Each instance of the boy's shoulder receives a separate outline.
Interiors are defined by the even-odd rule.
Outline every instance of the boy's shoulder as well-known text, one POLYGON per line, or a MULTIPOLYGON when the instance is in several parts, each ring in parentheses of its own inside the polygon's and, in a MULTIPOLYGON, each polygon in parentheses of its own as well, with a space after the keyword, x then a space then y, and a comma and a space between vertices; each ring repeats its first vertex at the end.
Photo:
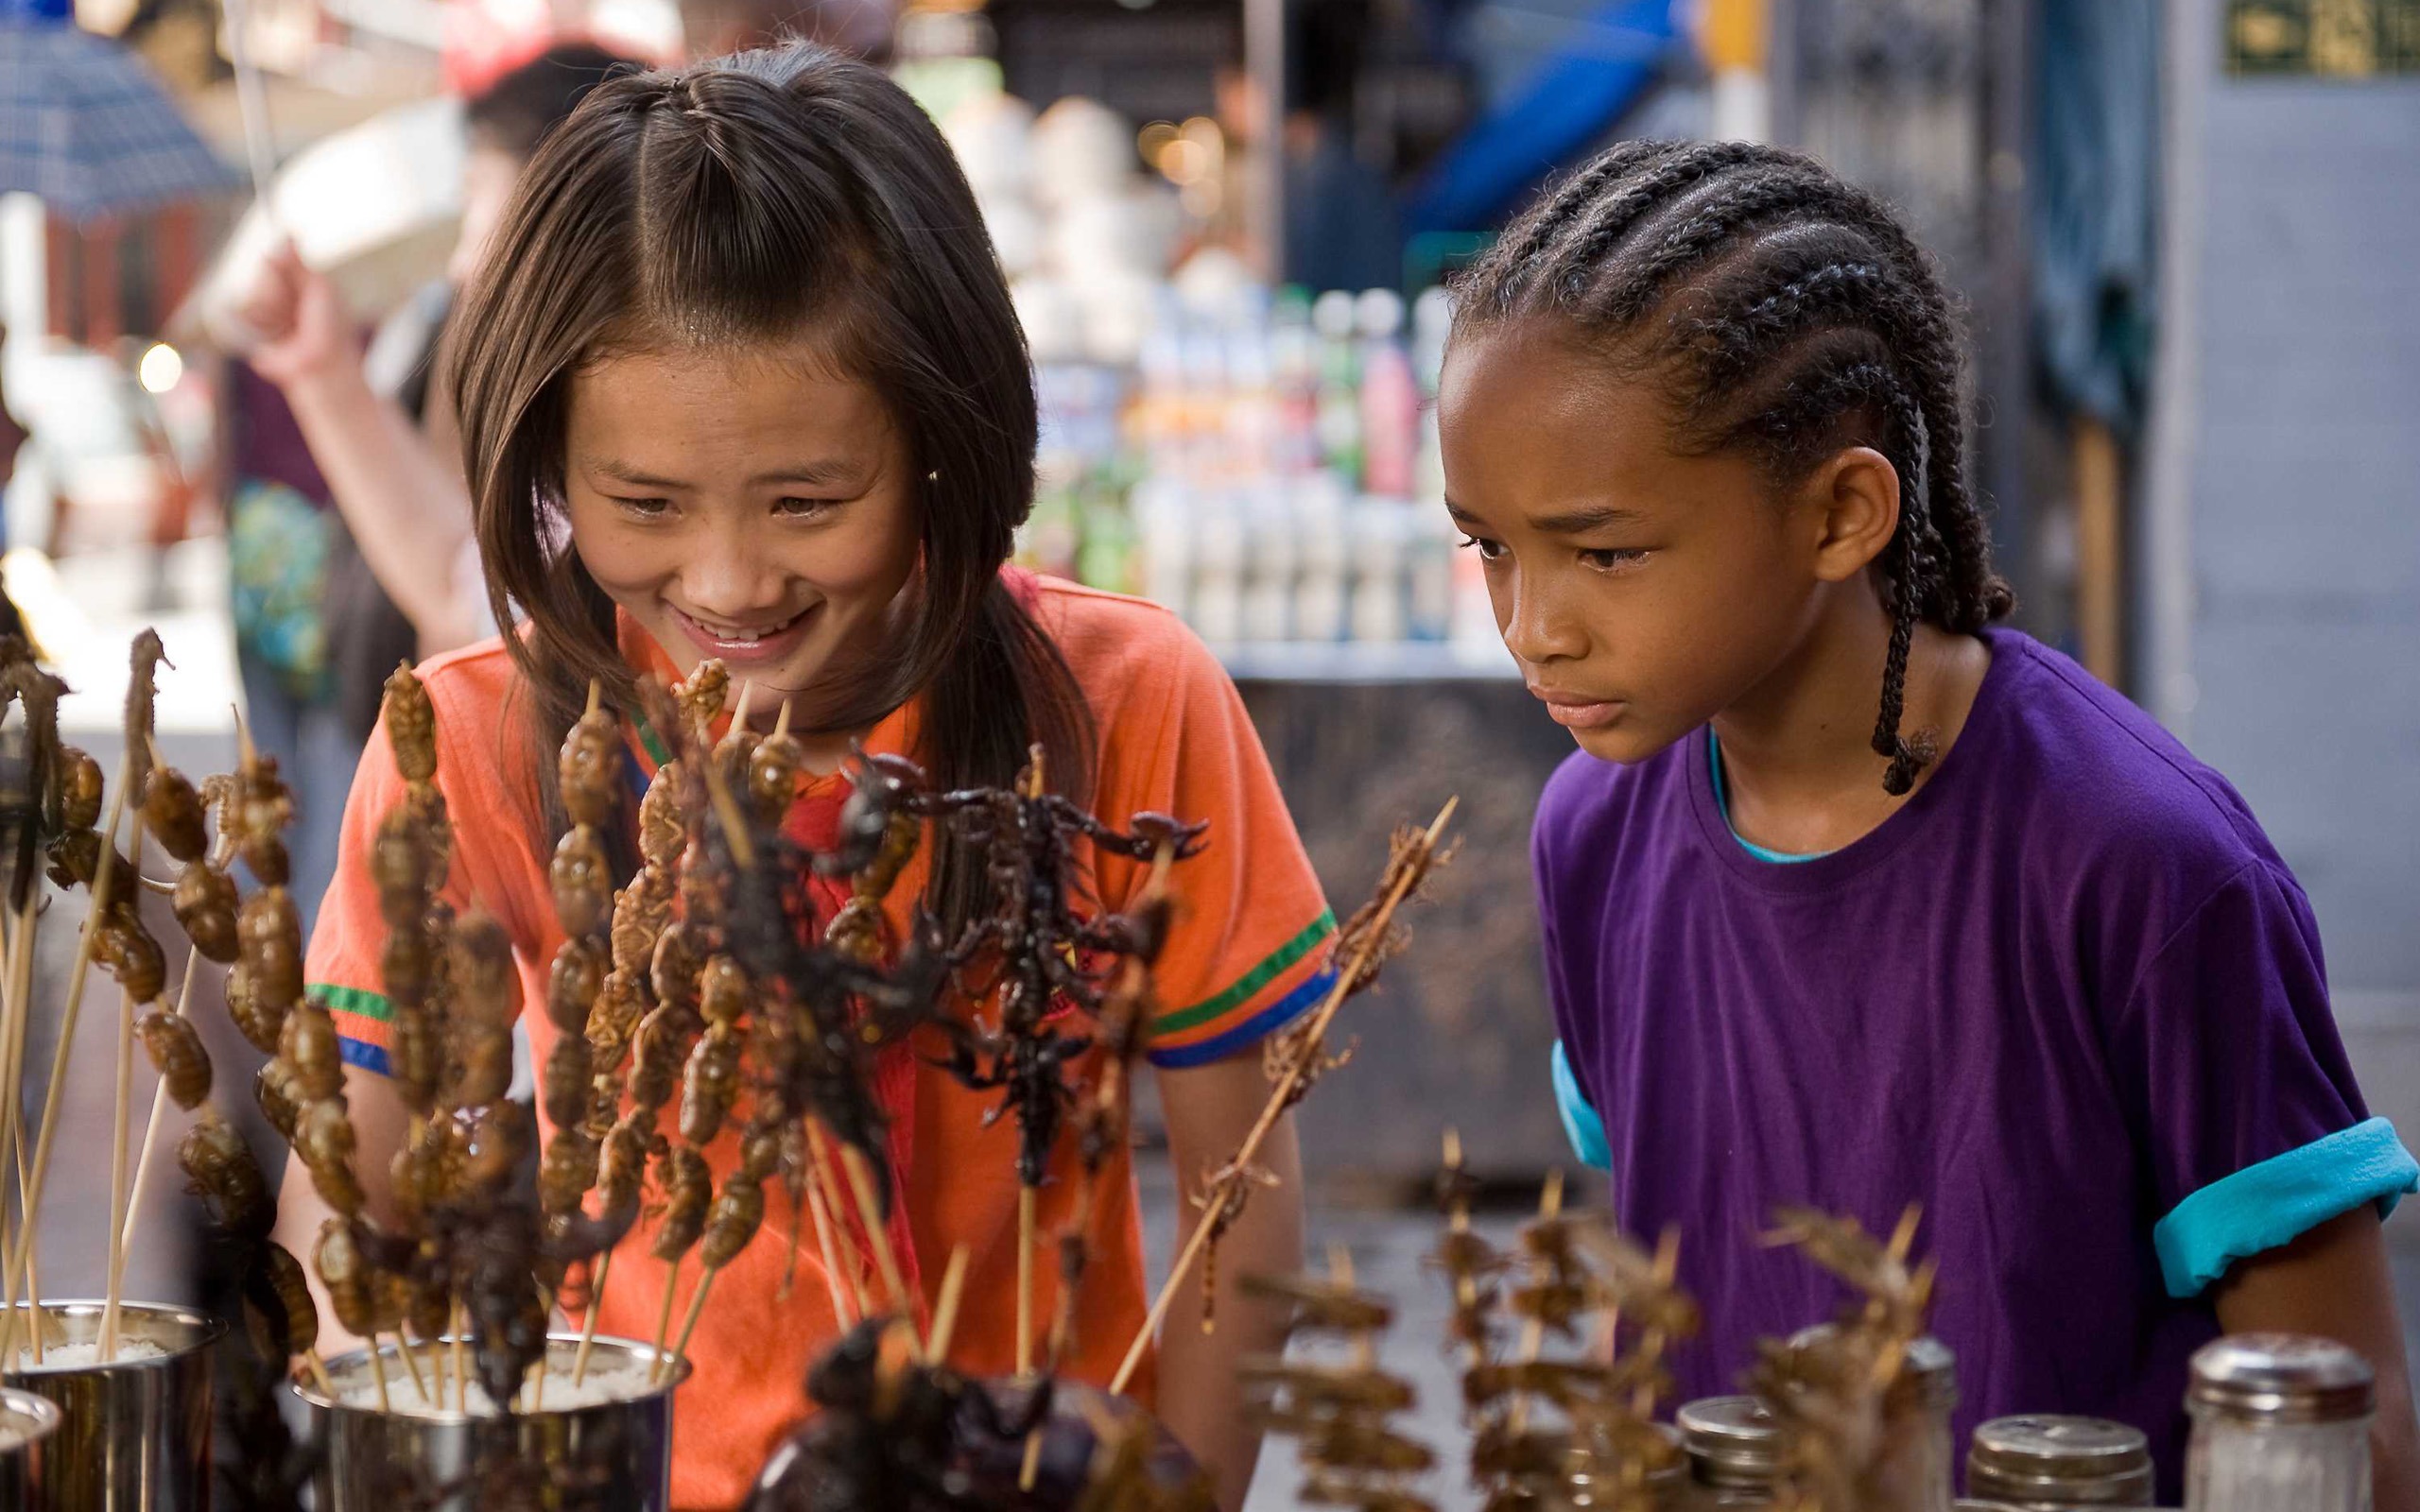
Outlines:
POLYGON ((1986 769, 1964 774, 2015 802, 2031 844, 2072 846, 2088 851, 2103 869, 2152 868, 2171 876, 2202 875, 2215 881, 2257 861, 2284 872, 2284 865, 2242 796, 2221 773, 2193 755, 2172 732, 2066 656, 2015 630, 1987 631, 1994 654, 1994 699, 1979 757, 1986 769))

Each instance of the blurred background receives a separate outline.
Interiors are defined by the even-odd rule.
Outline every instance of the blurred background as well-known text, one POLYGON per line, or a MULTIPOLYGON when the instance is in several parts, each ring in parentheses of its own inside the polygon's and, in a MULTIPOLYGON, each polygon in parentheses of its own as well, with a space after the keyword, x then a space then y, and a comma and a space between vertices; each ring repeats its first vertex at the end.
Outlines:
MULTIPOLYGON (((1568 742, 1523 693, 1442 510, 1430 406, 1448 307, 1438 286, 1552 175, 1628 135, 1752 137, 1800 146, 1898 205, 1964 297, 1975 352, 1976 458, 2026 629, 2070 650, 2238 784, 2311 894, 2325 936, 2338 1015, 2374 1108, 2420 1136, 2420 0, 0 0, 0 320, 5 320, 6 583, 35 636, 73 684, 72 734, 111 765, 128 636, 157 624, 170 649, 160 720, 168 759, 200 771, 232 763, 231 701, 303 778, 306 827, 331 826, 363 733, 361 679, 442 644, 407 586, 362 570, 384 525, 331 494, 274 384, 242 365, 240 299, 281 233, 332 286, 365 345, 364 371, 445 455, 445 406, 426 394, 425 354, 493 181, 495 91, 572 43, 660 61, 802 31, 884 62, 942 122, 977 192, 1033 345, 1046 421, 1028 562, 1172 605, 1227 659, 1334 897, 1365 891, 1392 826, 1459 790, 1469 841, 1415 949, 1363 1014, 1360 1058, 1305 1108, 1324 1232, 1347 1237, 1377 1283, 1422 1294, 1426 1220, 1399 1215, 1434 1170, 1439 1120, 1460 1123, 1476 1166, 1512 1190, 1562 1160, 1525 850, 1531 803, 1568 742)), ((46 1233, 43 1260, 69 1276, 97 1254, 99 1221, 46 1233)), ((177 1293, 182 1264, 170 1250, 136 1258, 134 1293, 177 1293)), ((2420 1312, 2420 1218, 2391 1227, 2420 1312)), ((1283 1466, 1263 1472, 1264 1505, 1286 1505, 1283 1466)), ((220 1085, 251 1070, 228 1035, 220 1085)))

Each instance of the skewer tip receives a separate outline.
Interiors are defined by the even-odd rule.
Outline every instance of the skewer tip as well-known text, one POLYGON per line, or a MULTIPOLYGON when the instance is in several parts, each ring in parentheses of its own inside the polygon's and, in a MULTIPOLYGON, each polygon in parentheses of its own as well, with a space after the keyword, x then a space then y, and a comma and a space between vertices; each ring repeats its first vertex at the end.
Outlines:
POLYGON ((792 713, 792 699, 786 697, 780 702, 772 733, 776 737, 786 736, 789 730, 792 713))
POLYGON ((601 707, 601 679, 592 678, 589 682, 585 708, 583 717, 596 714, 601 707))
POLYGON ((1426 835, 1426 842, 1432 847, 1440 841, 1445 829, 1458 810, 1460 799, 1458 794, 1449 797, 1430 825, 1426 835))
POLYGON ((258 753, 251 737, 240 705, 231 704, 238 747, 239 766, 248 770, 258 765, 258 753))
POLYGON ((754 689, 752 679, 742 679, 732 713, 730 728, 734 732, 746 729, 754 689))

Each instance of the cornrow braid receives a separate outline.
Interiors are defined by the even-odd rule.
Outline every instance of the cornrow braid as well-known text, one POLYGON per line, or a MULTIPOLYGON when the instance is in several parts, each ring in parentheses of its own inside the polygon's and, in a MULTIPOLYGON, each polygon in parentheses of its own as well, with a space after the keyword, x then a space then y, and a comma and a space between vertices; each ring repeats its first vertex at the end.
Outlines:
POLYGON ((1681 445, 1698 452, 1747 449, 1785 486, 1844 446, 1870 445, 1889 459, 1900 482, 1899 521, 1876 565, 1891 627, 1873 748, 1886 760, 1885 791, 1904 795, 1935 754, 1930 732, 1903 733, 1908 661, 1918 623, 1969 634, 2012 611, 2014 596, 1991 565, 1989 525, 1966 476, 1960 331, 1951 301, 1928 259, 1883 203, 1796 153, 1754 144, 1625 143, 1598 158, 1520 218, 1456 284, 1456 335, 1493 323, 1547 318, 1576 325, 1614 359, 1657 375, 1681 418, 1681 445))

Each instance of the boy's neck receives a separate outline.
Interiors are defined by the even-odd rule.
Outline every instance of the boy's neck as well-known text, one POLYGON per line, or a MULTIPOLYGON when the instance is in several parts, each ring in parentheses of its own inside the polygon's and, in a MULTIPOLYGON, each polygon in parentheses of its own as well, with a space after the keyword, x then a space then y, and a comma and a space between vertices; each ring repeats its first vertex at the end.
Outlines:
MULTIPOLYGON (((1814 853, 1842 849, 1877 826, 1907 800, 1885 794, 1880 783, 1887 763, 1872 749, 1892 622, 1871 591, 1848 595, 1822 616, 1794 654, 1755 688, 1715 717, 1734 830, 1746 841, 1788 853, 1814 853)), ((1932 730, 1938 753, 1945 756, 1962 730, 1991 659, 1981 640, 1920 624, 1910 644, 1901 731, 1904 737, 1932 730)), ((1938 766, 1939 755, 1916 779, 1919 789, 1938 766)))

